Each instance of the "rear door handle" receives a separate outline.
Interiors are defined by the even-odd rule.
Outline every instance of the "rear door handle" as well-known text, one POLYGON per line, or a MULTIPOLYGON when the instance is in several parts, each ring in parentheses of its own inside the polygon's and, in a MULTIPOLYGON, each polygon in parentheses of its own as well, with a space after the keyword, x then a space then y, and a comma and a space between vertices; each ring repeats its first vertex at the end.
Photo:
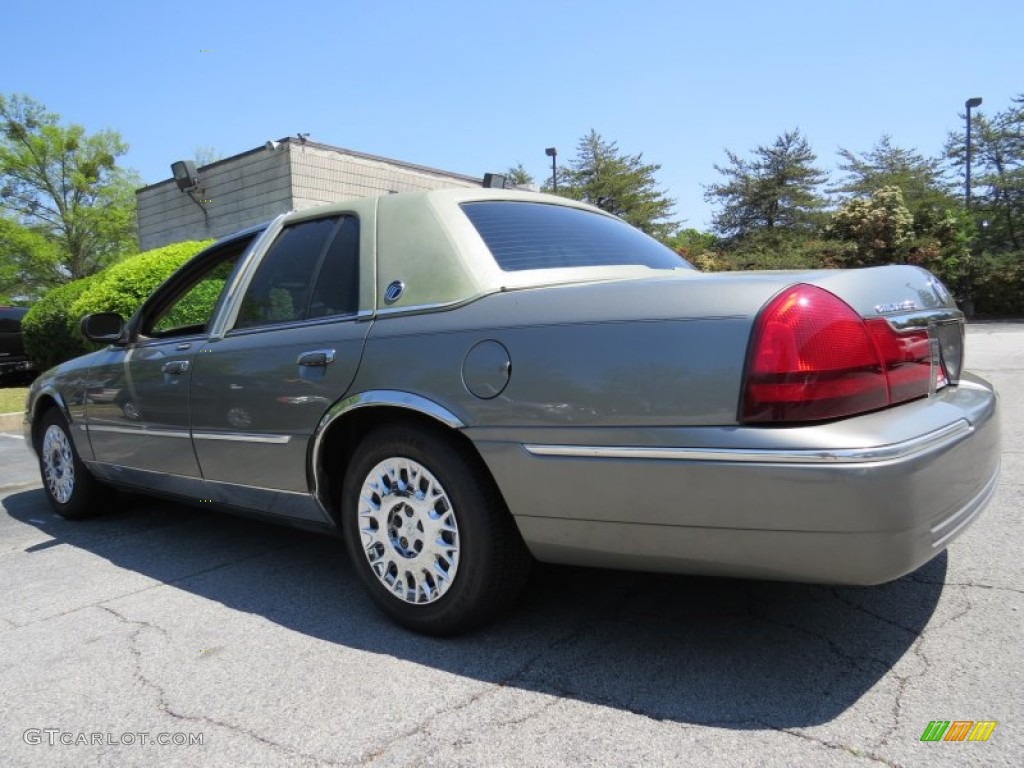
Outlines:
POLYGON ((334 362, 336 358, 336 349, 319 349, 305 352, 299 355, 297 362, 298 366, 319 367, 325 367, 329 364, 334 362))
POLYGON ((166 374, 181 374, 187 372, 190 366, 190 362, 187 360, 178 360, 174 361, 169 361, 163 364, 161 371, 166 374))

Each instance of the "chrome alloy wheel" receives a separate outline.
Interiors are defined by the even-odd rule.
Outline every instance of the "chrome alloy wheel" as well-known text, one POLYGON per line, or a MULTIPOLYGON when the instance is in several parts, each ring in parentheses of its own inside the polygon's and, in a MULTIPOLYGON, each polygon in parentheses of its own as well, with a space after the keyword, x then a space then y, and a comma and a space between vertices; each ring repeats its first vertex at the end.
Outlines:
POLYGON ((52 423, 47 429, 44 436, 41 455, 42 460, 44 477, 51 496, 60 504, 67 504, 72 497, 75 482, 73 453, 69 440, 63 429, 52 423))
POLYGON ((376 577, 398 599, 411 604, 431 603, 443 596, 452 585, 458 568, 460 543, 455 511, 445 490, 433 475, 419 463, 408 458, 392 457, 377 464, 367 475, 360 490, 358 520, 364 553, 376 577))

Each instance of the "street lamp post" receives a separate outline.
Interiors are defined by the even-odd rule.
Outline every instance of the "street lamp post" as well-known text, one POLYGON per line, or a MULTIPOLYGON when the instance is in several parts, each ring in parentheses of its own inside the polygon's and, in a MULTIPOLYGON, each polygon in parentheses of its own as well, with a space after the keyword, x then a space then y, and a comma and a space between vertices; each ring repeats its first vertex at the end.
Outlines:
MULTIPOLYGON (((965 101, 966 115, 966 163, 965 186, 965 210, 970 216, 971 200, 971 109, 979 106, 983 103, 981 97, 973 97, 965 101)), ((973 266, 970 256, 970 251, 967 249, 963 277, 963 304, 965 313, 969 318, 974 316, 973 291, 973 266)))
POLYGON ((965 193, 965 208, 970 212, 971 200, 971 109, 982 104, 982 97, 973 97, 965 101, 966 113, 966 170, 965 193))
POLYGON ((545 149, 545 154, 551 158, 552 170, 552 182, 553 192, 557 194, 557 184, 556 165, 557 149, 554 147, 549 147, 545 149))

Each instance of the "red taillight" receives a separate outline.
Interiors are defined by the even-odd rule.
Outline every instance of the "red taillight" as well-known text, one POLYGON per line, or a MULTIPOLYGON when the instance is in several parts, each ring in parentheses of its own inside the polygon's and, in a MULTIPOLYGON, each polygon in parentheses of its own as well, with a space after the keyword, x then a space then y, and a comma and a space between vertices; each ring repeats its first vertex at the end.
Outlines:
POLYGON ((740 420, 746 422, 787 422, 831 419, 872 410, 929 393, 931 374, 931 349, 927 330, 897 334, 884 319, 864 321, 852 308, 830 292, 803 283, 786 290, 766 306, 757 318, 748 357, 740 420))

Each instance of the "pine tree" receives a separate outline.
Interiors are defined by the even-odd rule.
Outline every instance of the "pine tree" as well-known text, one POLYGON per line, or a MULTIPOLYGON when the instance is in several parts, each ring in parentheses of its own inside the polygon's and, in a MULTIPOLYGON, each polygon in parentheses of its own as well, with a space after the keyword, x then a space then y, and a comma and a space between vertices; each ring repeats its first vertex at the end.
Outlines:
MULTIPOLYGON (((644 163, 642 154, 632 155, 620 153, 616 142, 605 141, 596 131, 592 130, 578 142, 576 156, 558 171, 558 195, 589 203, 620 217, 634 226, 659 239, 666 240, 677 227, 677 223, 669 219, 675 203, 658 186, 655 176, 661 165, 644 163)), ((545 185, 545 191, 552 191, 550 185, 545 185)))

